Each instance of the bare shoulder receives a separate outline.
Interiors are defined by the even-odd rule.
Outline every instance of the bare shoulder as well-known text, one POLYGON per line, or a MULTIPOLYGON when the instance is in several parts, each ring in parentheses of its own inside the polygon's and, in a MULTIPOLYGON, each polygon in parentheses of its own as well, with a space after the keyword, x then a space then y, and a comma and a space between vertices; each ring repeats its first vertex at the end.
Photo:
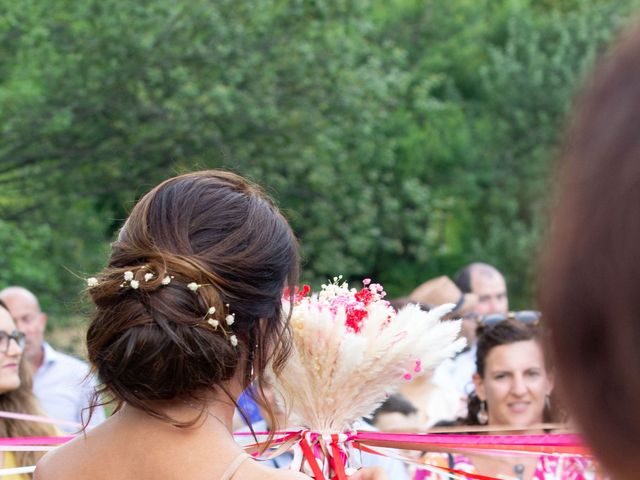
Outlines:
POLYGON ((91 474, 87 477, 83 476, 91 473, 91 469, 88 461, 93 455, 87 453, 87 444, 92 445, 89 441, 81 435, 69 442, 50 451, 38 461, 33 479, 44 480, 64 478, 70 479, 75 478, 90 478, 91 474))
POLYGON ((45 455, 37 462, 33 480, 46 480, 59 478, 63 478, 64 472, 63 470, 64 462, 60 457, 59 450, 64 447, 59 447, 51 451, 45 455))

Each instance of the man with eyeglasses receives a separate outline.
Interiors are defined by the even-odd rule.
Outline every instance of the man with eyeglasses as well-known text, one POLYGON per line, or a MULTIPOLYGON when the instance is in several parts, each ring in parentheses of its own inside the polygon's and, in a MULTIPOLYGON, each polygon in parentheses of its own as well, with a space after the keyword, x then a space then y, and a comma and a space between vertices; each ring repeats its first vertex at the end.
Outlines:
POLYGON ((505 319, 509 312, 509 306, 506 283, 503 274, 493 266, 485 263, 475 262, 464 267, 456 275, 454 282, 463 293, 474 293, 477 297, 477 301, 470 312, 462 317, 461 333, 467 340, 468 348, 453 359, 445 361, 435 370, 432 381, 443 388, 452 389, 463 395, 468 395, 473 388, 472 377, 476 370, 476 332, 480 319, 490 315, 503 315, 505 319))
MULTIPOLYGON (((82 411, 89 406, 95 386, 95 380, 86 378, 89 371, 88 365, 80 360, 55 350, 43 339, 47 320, 46 314, 42 312, 37 297, 25 288, 13 286, 0 291, 0 300, 4 302, 15 321, 18 329, 26 335, 25 358, 31 365, 34 373, 33 382, 33 390, 45 412, 52 418, 80 424, 83 418, 88 418, 88 411, 82 411)), ((97 407, 88 426, 94 426, 105 419, 103 408, 97 407)), ((79 430, 71 427, 60 427, 70 433, 79 430)))

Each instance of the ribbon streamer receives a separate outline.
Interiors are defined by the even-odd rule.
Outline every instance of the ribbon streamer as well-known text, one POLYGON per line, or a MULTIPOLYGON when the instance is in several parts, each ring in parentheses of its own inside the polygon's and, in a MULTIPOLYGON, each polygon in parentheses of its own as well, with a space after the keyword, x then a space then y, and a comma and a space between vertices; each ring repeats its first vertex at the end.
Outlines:
MULTIPOLYGON (((270 459, 294 447, 294 463, 300 469, 306 465, 317 480, 330 476, 332 480, 347 480, 345 459, 352 448, 418 465, 422 468, 453 479, 496 480, 489 476, 464 472, 438 465, 428 465, 396 453, 378 451, 375 447, 407 450, 430 451, 457 451, 469 453, 516 455, 544 455, 560 457, 573 456, 590 456, 589 451, 582 442, 579 436, 571 434, 518 435, 408 434, 364 431, 325 435, 305 430, 276 432, 272 442, 268 445, 263 441, 243 447, 257 459, 270 459), (258 457, 258 452, 269 448, 269 452, 258 457)), ((0 438, 0 451, 47 451, 74 438, 74 436, 0 438)), ((0 476, 32 472, 35 467, 20 467, 16 469, 0 469, 0 476)), ((255 432, 256 438, 270 434, 267 432, 255 432)), ((247 433, 238 433, 236 437, 245 437, 247 433)))
POLYGON ((4 411, 0 411, 0 418, 6 418, 15 419, 34 422, 52 424, 56 425, 72 427, 80 430, 83 426, 79 423, 70 421, 62 420, 55 419, 43 416, 32 415, 20 413, 4 411))

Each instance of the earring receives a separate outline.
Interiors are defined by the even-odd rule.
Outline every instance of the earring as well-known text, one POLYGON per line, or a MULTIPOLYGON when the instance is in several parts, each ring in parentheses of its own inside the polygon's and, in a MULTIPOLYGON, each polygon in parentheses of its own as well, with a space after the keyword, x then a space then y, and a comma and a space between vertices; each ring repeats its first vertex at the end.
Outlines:
POLYGON ((476 416, 479 424, 484 425, 488 424, 488 414, 486 410, 486 401, 481 401, 480 408, 476 416))

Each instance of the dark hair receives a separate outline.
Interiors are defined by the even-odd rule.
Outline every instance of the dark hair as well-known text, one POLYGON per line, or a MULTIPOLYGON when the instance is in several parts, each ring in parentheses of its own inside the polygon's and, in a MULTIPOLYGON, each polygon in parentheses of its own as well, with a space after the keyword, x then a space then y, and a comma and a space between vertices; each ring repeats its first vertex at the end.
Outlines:
MULTIPOLYGON (((481 326, 478 330, 476 361, 476 369, 479 376, 483 379, 485 374, 486 360, 490 352, 496 347, 520 342, 533 340, 537 342, 543 350, 542 330, 539 326, 527 324, 514 320, 506 320, 491 326, 485 327, 481 326)), ((471 425, 480 425, 477 416, 481 406, 481 401, 473 391, 469 396, 468 401, 468 411, 466 424, 471 425)), ((545 411, 543 415, 546 421, 550 421, 553 413, 545 407, 545 411)), ((549 365, 544 365, 548 369, 549 365)))
POLYGON ((640 271, 640 140, 638 133, 640 117, 640 30, 625 33, 611 53, 603 57, 596 73, 579 99, 560 159, 562 169, 557 190, 559 196, 547 242, 539 280, 540 304, 551 328, 551 343, 555 352, 561 388, 569 408, 595 453, 616 478, 636 478, 639 464, 636 448, 640 442, 640 375, 640 334, 638 282, 640 271))
POLYGON ((180 426, 193 425, 200 417, 182 424, 167 416, 157 406, 159 402, 173 400, 196 402, 202 406, 201 417, 205 412, 203 393, 229 380, 241 368, 246 388, 255 377, 261 392, 261 375, 272 358, 274 372, 279 372, 289 352, 288 324, 282 320, 282 296, 285 285, 293 292, 298 273, 297 242, 287 222, 267 196, 255 185, 232 173, 212 170, 187 174, 167 180, 146 194, 133 209, 112 249, 108 265, 97 277, 97 284, 88 290, 96 308, 87 333, 88 357, 102 384, 95 397, 109 394, 118 408, 125 402, 154 416, 180 426), (128 270, 139 284, 135 289, 123 279, 128 270), (233 326, 226 326, 225 315, 235 314, 233 326), (222 326, 215 328, 206 322, 213 316, 222 326), (201 286, 195 292, 186 286, 193 282, 201 286), (231 333, 237 336, 237 347, 230 342, 231 333), (213 315, 207 314, 211 306, 217 310, 213 315), (171 283, 162 284, 166 276, 171 283))
POLYGON ((453 280, 456 285, 462 293, 471 293, 472 289, 471 284, 471 273, 472 265, 467 265, 458 271, 454 276, 453 280))
POLYGON ((494 275, 502 276, 502 273, 495 267, 487 263, 479 262, 474 262, 464 267, 457 272, 453 280, 462 293, 473 293, 472 282, 472 277, 475 272, 493 276, 494 275))
POLYGON ((392 394, 373 412, 372 421, 375 422, 380 414, 389 413, 398 413, 407 416, 418 412, 417 408, 401 394, 398 393, 392 394))

